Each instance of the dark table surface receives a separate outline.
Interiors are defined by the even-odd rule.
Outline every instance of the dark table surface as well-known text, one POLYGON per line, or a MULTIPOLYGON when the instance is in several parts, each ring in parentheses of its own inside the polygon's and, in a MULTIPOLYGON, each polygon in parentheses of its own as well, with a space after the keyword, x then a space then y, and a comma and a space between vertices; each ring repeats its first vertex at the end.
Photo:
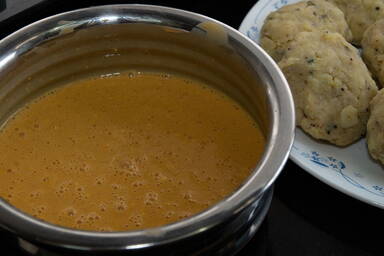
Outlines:
MULTIPOLYGON (((338 256, 368 256, 384 254, 381 245, 384 227, 384 211, 349 197, 317 180, 295 164, 289 160, 275 184, 275 191, 271 207, 267 217, 260 229, 252 240, 238 255, 242 256, 261 255, 278 256, 282 255, 313 256, 333 255, 338 256)), ((95 0, 64 1, 60 0, 0 0, 0 34, 1 38, 23 26, 44 17, 68 10, 95 5, 121 3, 140 3, 161 5, 179 8, 210 16, 237 29, 251 7, 255 4, 257 0, 223 1, 194 0, 190 1, 147 1, 137 0, 133 1, 95 0)), ((0 234, 0 255, 19 255, 15 245, 4 235, 0 234)))

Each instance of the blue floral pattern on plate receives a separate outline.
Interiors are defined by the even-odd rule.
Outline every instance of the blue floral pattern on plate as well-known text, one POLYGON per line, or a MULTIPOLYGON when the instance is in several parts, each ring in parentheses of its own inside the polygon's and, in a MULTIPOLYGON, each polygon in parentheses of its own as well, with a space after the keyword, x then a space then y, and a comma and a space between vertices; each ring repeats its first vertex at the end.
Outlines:
POLYGON ((358 172, 353 173, 356 178, 353 178, 349 175, 344 172, 347 166, 344 162, 335 158, 331 156, 324 156, 320 153, 316 151, 305 152, 298 150, 297 146, 293 146, 292 150, 299 151, 299 155, 308 161, 310 161, 323 168, 327 168, 340 174, 342 178, 352 185, 360 189, 362 189, 370 193, 374 194, 378 196, 384 197, 384 187, 380 185, 372 185, 369 187, 364 186, 357 181, 357 179, 361 179, 365 176, 358 172))

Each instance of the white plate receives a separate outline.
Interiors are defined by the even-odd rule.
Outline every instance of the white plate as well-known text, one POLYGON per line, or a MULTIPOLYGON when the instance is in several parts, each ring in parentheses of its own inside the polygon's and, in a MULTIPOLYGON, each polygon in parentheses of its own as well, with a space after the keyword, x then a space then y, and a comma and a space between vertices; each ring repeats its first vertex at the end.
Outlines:
MULTIPOLYGON (((365 138, 346 148, 341 148, 324 143, 318 142, 307 135, 300 129, 296 129, 296 135, 293 147, 290 154, 290 158, 297 164, 312 175, 329 185, 353 197, 377 207, 384 208, 384 171, 383 167, 371 159, 367 151, 365 138)), ((246 16, 239 29, 244 34, 257 43, 264 20, 269 13, 276 10, 285 5, 297 2, 300 0, 260 0, 253 7, 246 16)), ((291 184, 295 186, 300 184, 291 184)), ((304 193, 310 193, 309 190, 304 193)))

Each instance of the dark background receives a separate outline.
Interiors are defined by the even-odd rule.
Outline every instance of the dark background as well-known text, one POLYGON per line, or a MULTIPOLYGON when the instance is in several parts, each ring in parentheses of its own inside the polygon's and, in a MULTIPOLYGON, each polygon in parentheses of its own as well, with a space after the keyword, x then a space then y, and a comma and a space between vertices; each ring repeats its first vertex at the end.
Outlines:
MULTIPOLYGON (((277 256, 283 255, 312 256, 361 256, 384 255, 382 244, 384 235, 384 211, 351 198, 327 186, 313 177, 289 160, 275 185, 275 192, 270 211, 262 226, 250 243, 240 252, 240 256, 262 255, 277 256)), ((96 5, 119 3, 140 3, 160 5, 179 8, 210 16, 233 27, 238 28, 242 20, 257 0, 221 1, 196 0, 190 1, 150 1, 78 0, 74 1, 66 0, 0 0, 0 38, 36 20, 61 12, 78 8, 96 5)), ((0 234, 0 255, 21 255, 16 246, 6 234, 0 234)))

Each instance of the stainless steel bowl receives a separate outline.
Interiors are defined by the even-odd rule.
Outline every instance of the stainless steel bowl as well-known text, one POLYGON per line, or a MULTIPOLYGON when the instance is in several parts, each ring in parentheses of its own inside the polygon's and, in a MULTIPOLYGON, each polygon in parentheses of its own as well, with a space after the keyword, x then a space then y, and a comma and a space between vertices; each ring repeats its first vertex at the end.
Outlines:
POLYGON ((40 248, 59 250, 63 253, 100 252, 122 251, 126 253, 155 254, 165 251, 169 255, 220 255, 224 253, 233 253, 251 237, 263 219, 268 208, 272 192, 271 187, 287 159, 294 135, 294 111, 292 97, 287 83, 277 65, 261 48, 234 29, 210 18, 190 12, 164 7, 144 5, 112 5, 81 9, 56 15, 31 24, 0 41, 0 121, 4 121, 25 102, 47 90, 83 76, 96 75, 110 76, 127 69, 151 69, 182 73, 204 80, 236 99, 255 118, 261 127, 268 142, 262 158, 251 175, 238 190, 207 210, 182 221, 157 228, 128 232, 93 232, 69 229, 53 225, 34 218, 14 208, 5 201, 0 199, 0 226, 23 239, 21 243, 30 253, 40 248))

